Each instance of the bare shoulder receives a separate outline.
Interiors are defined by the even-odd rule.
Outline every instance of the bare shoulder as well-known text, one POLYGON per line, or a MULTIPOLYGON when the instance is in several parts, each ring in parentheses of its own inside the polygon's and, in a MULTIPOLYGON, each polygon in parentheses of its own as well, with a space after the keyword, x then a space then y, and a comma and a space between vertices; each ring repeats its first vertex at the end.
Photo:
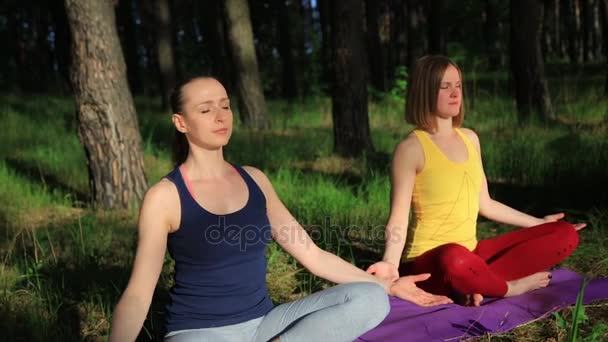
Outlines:
POLYGON ((424 161, 424 152, 422 146, 415 133, 411 132, 405 139, 398 143, 394 151, 393 157, 394 161, 399 162, 413 162, 418 165, 419 163, 424 161))
POLYGON ((460 128, 460 131, 476 146, 479 151, 480 148, 480 141, 476 133, 472 129, 466 128, 460 128))
POLYGON ((262 189, 266 194, 267 189, 272 189, 272 186, 269 179, 268 178, 264 173, 264 172, 255 167, 251 166, 242 166, 242 167, 253 179, 262 189))
POLYGON ((170 230, 174 230, 179 226, 180 212, 181 209, 179 195, 176 186, 170 181, 166 179, 162 179, 162 180, 150 187, 145 194, 140 214, 140 221, 149 219, 153 216, 155 220, 165 223, 165 227, 170 230))

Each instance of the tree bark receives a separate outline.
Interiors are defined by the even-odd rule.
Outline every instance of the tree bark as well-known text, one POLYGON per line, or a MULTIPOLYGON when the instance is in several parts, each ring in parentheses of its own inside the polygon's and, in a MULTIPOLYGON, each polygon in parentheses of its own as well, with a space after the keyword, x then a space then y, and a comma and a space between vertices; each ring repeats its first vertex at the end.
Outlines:
POLYGON ((333 18, 332 22, 333 68, 332 109, 334 141, 334 149, 337 154, 344 156, 359 156, 365 153, 373 151, 368 118, 367 68, 361 67, 367 65, 363 27, 363 3, 359 0, 342 0, 333 2, 332 12, 333 18))
POLYGON ((544 63, 540 46, 541 33, 542 29, 543 11, 542 0, 511 0, 510 4, 511 14, 511 67, 515 83, 517 108, 520 122, 524 123, 534 116, 544 121, 555 119, 547 84, 544 69, 544 63))
POLYGON ((155 0, 156 37, 156 43, 161 93, 161 108, 165 111, 169 110, 170 105, 169 100, 172 89, 176 81, 176 71, 173 48, 173 44, 170 9, 168 0, 155 0))
POLYGON ((258 63, 253 41, 253 36, 250 17, 249 7, 246 0, 225 0, 225 17, 227 21, 228 34, 237 81, 237 95, 239 99, 239 110, 240 118, 244 126, 255 129, 261 129, 267 127, 266 117, 267 109, 259 74, 258 63))
POLYGON ((95 206, 101 208, 127 208, 132 202, 141 200, 147 187, 143 164, 143 156, 139 131, 135 110, 126 77, 125 64, 115 25, 114 10, 110 1, 88 0, 65 0, 67 15, 70 26, 72 42, 72 60, 71 79, 74 91, 78 121, 78 135, 85 149, 88 164, 90 192, 95 206))

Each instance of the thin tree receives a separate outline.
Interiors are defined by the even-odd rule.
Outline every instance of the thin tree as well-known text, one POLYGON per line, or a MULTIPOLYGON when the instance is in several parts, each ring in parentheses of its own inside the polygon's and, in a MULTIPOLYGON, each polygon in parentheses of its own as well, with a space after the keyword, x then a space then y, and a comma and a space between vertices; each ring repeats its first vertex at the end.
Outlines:
POLYGON ((143 93, 143 85, 139 63, 138 46, 135 18, 135 12, 133 0, 120 0, 118 4, 117 19, 117 23, 119 31, 119 37, 122 38, 122 44, 125 54, 125 59, 127 66, 127 75, 130 88, 133 93, 143 93))
POLYGON ((389 68, 388 44, 390 40, 390 7, 387 0, 365 0, 366 18, 368 55, 370 67, 370 74, 371 84, 377 91, 385 92, 389 90, 389 78, 388 74, 389 68))
POLYGON ((266 119, 267 108, 260 79, 257 58, 254 46, 252 29, 249 8, 248 4, 246 0, 226 0, 224 7, 227 21, 228 35, 236 74, 237 84, 237 94, 239 101, 239 113, 242 123, 247 127, 255 129, 265 128, 267 124, 266 119))
MULTIPOLYGON (((606 62, 606 69, 605 94, 608 98, 608 0, 601 0, 601 15, 603 18, 603 31, 604 43, 604 47, 606 62)), ((608 115, 608 108, 607 113, 608 115)))
POLYGON ((173 87, 176 81, 176 69, 174 57, 170 8, 168 0, 155 0, 155 5, 154 10, 157 27, 156 28, 156 42, 159 72, 161 92, 161 106, 163 110, 169 110, 169 98, 173 87))
POLYGON ((331 27, 333 60, 332 110, 334 141, 334 149, 337 154, 344 156, 359 156, 367 152, 373 152, 373 147, 370 134, 368 112, 367 68, 361 66, 367 65, 365 43, 365 36, 363 30, 363 3, 359 0, 342 0, 332 2, 332 29, 331 27))
POLYGON ((72 53, 71 80, 74 92, 78 122, 78 134, 86 153, 89 175, 90 192, 95 206, 101 208, 127 208, 134 200, 141 200, 147 187, 143 166, 143 156, 137 118, 126 76, 126 68, 115 25, 114 9, 110 1, 88 0, 65 0, 67 15, 71 33, 72 53))
POLYGON ((540 45, 543 17, 543 0, 511 0, 510 4, 511 28, 511 44, 510 48, 511 62, 511 68, 515 83, 516 97, 518 116, 521 123, 528 121, 531 117, 536 117, 544 121, 555 119, 545 75, 543 58, 540 45))
POLYGON ((427 45, 428 45, 427 34, 427 15, 425 5, 428 5, 425 0, 407 0, 408 26, 408 67, 411 69, 417 59, 426 54, 428 50, 427 45))

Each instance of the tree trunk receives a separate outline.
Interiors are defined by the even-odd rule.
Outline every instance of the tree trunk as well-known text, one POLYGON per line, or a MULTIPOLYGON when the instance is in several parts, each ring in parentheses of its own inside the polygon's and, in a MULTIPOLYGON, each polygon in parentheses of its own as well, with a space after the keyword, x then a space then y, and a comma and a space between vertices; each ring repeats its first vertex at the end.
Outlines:
POLYGON ((282 66, 282 95, 289 100, 295 99, 299 94, 299 83, 297 77, 297 71, 301 71, 297 62, 298 58, 298 50, 294 45, 296 40, 293 36, 295 30, 299 30, 298 23, 293 21, 298 19, 299 14, 294 9, 293 4, 286 5, 284 0, 278 1, 278 3, 279 45, 279 52, 281 56, 282 66))
POLYGON ((201 29, 203 33, 203 42, 206 42, 205 47, 210 56, 213 73, 212 74, 225 86, 229 93, 233 90, 233 77, 229 63, 225 62, 230 60, 229 50, 227 44, 225 24, 222 18, 224 12, 221 0, 208 0, 203 2, 195 2, 200 9, 199 13, 202 19, 199 21, 201 29))
MULTIPOLYGON (((604 52, 606 60, 606 69, 605 94, 608 98, 608 0, 601 0, 601 15, 603 18, 602 22, 603 22, 604 49, 604 52)), ((608 115, 608 109, 607 112, 608 115)))
POLYGON ((50 3, 52 19, 54 24, 55 40, 55 46, 54 53, 61 81, 61 87, 64 91, 71 93, 71 88, 69 72, 71 62, 70 57, 71 46, 70 33, 66 15, 65 5, 63 0, 52 0, 50 3))
POLYGON ((332 107, 334 142, 334 149, 337 154, 344 156, 359 156, 365 153, 373 151, 368 118, 367 68, 361 66, 367 66, 364 33, 362 28, 363 24, 363 3, 359 0, 343 0, 333 2, 332 12, 333 18, 332 22, 333 68, 332 107))
POLYGON ((332 17, 331 12, 331 0, 317 0, 317 4, 319 13, 319 18, 321 30, 321 41, 322 75, 323 82, 327 85, 331 84, 332 64, 332 53, 331 46, 332 46, 330 18, 332 17))
POLYGON ((408 56, 408 11, 407 13, 408 6, 404 1, 398 0, 391 0, 391 10, 393 14, 393 18, 390 29, 391 33, 391 58, 390 56, 391 66, 390 85, 394 84, 395 80, 395 73, 396 67, 401 66, 409 67, 408 56))
POLYGON ((447 55, 446 36, 447 31, 445 25, 446 20, 445 13, 445 0, 430 0, 429 21, 429 52, 433 54, 447 55))
POLYGON ((583 61, 588 62, 593 61, 594 57, 594 45, 593 38, 595 29, 594 28, 594 8, 596 5, 594 0, 582 0, 582 13, 581 20, 582 18, 583 37, 582 41, 583 45, 583 61))
POLYGON ((249 7, 246 0, 225 0, 225 17, 227 21, 228 34, 233 60, 233 64, 237 75, 237 93, 239 100, 239 112, 242 123, 247 127, 257 129, 265 128, 267 124, 266 119, 267 108, 260 79, 257 59, 253 41, 253 36, 250 17, 249 7))
POLYGON ((486 51, 488 57, 489 67, 492 70, 498 70, 503 64, 501 49, 501 42, 499 38, 500 28, 498 18, 498 4, 497 0, 485 0, 484 16, 484 36, 486 51))
POLYGON ((65 0, 67 15, 70 26, 72 42, 72 60, 71 79, 74 91, 79 128, 78 133, 85 150, 88 162, 90 191, 95 206, 101 208, 127 208, 132 202, 141 200, 147 187, 143 164, 143 156, 137 119, 133 102, 127 83, 124 60, 115 25, 114 10, 110 1, 88 0, 65 0))
POLYGON ((168 111, 170 106, 169 100, 172 89, 176 82, 176 70, 173 49, 173 44, 170 9, 168 0, 155 0, 155 5, 156 37, 156 43, 160 82, 161 96, 161 107, 164 111, 168 111))
POLYGON ((542 0, 511 0, 510 4, 511 12, 511 66, 515 84, 517 108, 520 122, 524 123, 534 115, 543 121, 554 119, 554 115, 552 107, 544 70, 544 63, 541 51, 540 44, 543 14, 542 0))
POLYGON ((427 53, 427 42, 426 38, 427 34, 427 17, 425 9, 425 5, 426 1, 422 0, 408 0, 408 70, 412 68, 417 59, 421 57, 427 53))
POLYGON ((389 91, 388 76, 388 44, 390 37, 390 18, 389 5, 386 0, 365 0, 367 27, 367 46, 370 68, 371 84, 377 91, 384 92, 389 91))
POLYGON ((119 3, 118 10, 117 25, 122 35, 119 35, 122 39, 124 49, 127 68, 127 75, 130 88, 133 93, 141 94, 143 91, 143 83, 141 77, 141 72, 139 64, 138 45, 135 23, 133 0, 120 0, 119 3))
POLYGON ((568 55, 571 63, 574 64, 582 63, 582 57, 580 39, 580 24, 578 12, 577 0, 562 0, 561 4, 562 14, 564 25, 564 33, 566 33, 567 45, 568 55))

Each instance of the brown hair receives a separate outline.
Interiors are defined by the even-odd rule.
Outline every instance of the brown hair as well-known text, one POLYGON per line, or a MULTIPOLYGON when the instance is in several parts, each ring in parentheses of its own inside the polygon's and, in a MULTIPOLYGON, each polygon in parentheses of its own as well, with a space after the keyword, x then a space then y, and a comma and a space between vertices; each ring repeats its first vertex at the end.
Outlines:
MULTIPOLYGON (((214 77, 205 75, 198 75, 196 76, 188 77, 176 83, 175 87, 174 87, 170 96, 170 104, 172 113, 183 114, 183 106, 184 98, 183 89, 185 86, 193 81, 200 79, 215 79, 214 77)), ((184 133, 183 133, 174 128, 174 138, 172 146, 172 160, 175 167, 177 167, 185 161, 189 153, 189 147, 187 139, 184 133)))
MULTIPOLYGON (((458 71, 462 80, 462 73, 459 67, 451 60, 447 57, 440 55, 426 55, 417 60, 411 73, 409 79, 406 103, 405 118, 407 122, 414 125, 418 128, 433 132, 438 128, 433 114, 437 108, 437 99, 442 78, 448 66, 453 65, 458 71)), ((463 121, 464 115, 464 94, 459 113, 453 120, 453 127, 460 127, 463 121)))

